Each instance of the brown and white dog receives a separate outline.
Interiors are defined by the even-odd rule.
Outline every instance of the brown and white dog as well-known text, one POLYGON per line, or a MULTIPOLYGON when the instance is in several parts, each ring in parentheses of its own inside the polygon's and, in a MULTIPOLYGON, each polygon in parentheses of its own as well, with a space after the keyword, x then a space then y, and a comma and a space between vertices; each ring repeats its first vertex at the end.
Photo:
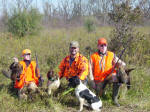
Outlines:
POLYGON ((59 75, 54 74, 54 72, 55 71, 51 70, 50 71, 49 70, 47 74, 48 82, 47 83, 48 95, 51 95, 52 94, 52 90, 53 92, 59 88, 60 84, 60 80, 58 76, 59 75))

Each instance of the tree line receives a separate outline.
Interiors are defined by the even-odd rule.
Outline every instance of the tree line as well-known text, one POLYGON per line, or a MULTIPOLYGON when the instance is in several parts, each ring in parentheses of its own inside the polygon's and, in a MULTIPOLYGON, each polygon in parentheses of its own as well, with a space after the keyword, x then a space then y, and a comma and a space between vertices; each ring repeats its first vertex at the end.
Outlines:
MULTIPOLYGON (((82 25, 87 22, 87 18, 94 18, 89 22, 93 21, 92 22, 96 23, 96 25, 111 25, 113 21, 110 21, 110 13, 114 11, 115 11, 117 6, 123 3, 127 3, 132 8, 129 10, 133 10, 138 9, 142 18, 143 22, 146 26, 150 24, 150 0, 54 0, 26 0, 13 0, 13 4, 10 8, 9 1, 10 0, 1 0, 2 10, 3 8, 2 13, 0 19, 0 24, 1 28, 0 30, 6 27, 6 23, 8 23, 9 18, 10 18, 17 13, 23 12, 32 13, 33 13, 33 8, 35 13, 41 16, 41 22, 43 26, 48 27, 53 27, 78 26, 82 25), (39 1, 41 5, 39 7, 39 1)), ((30 29, 25 29, 28 30, 30 29)))

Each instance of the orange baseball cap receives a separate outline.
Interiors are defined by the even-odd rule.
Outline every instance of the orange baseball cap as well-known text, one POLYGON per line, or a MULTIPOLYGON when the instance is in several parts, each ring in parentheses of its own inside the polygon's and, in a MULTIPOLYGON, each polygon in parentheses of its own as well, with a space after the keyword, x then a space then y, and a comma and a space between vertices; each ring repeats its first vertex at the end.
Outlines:
POLYGON ((24 49, 22 52, 22 56, 26 54, 31 54, 31 50, 29 49, 24 49))
POLYGON ((107 46, 107 40, 104 38, 99 38, 98 41, 98 45, 106 44, 107 46))

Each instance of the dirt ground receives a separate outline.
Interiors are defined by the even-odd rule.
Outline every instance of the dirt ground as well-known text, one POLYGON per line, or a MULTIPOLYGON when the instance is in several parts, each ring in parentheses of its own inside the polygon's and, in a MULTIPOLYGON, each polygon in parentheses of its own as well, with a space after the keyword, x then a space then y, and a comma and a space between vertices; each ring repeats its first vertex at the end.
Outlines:
MULTIPOLYGON (((146 110, 138 109, 136 105, 132 106, 126 105, 127 106, 114 107, 116 106, 104 107, 103 107, 101 112, 150 112, 149 110, 146 110)), ((78 110, 76 109, 80 107, 79 106, 75 108, 68 107, 67 109, 63 110, 63 112, 77 112, 78 110)), ((86 107, 85 106, 83 112, 92 112, 92 110, 86 107)))

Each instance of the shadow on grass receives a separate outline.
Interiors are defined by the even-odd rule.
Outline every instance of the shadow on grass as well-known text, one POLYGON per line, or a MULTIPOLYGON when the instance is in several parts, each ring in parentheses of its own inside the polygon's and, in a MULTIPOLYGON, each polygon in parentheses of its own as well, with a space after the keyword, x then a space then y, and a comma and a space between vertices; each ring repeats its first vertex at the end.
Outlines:
POLYGON ((0 93, 2 91, 6 91, 7 93, 13 97, 17 98, 17 90, 15 89, 14 88, 12 84, 13 83, 8 83, 10 84, 5 85, 7 84, 0 84, 0 93))
POLYGON ((5 87, 7 87, 8 95, 9 93, 12 97, 17 98, 18 98, 17 95, 17 89, 15 89, 12 82, 5 87))
POLYGON ((6 85, 4 84, 0 84, 0 90, 1 92, 3 88, 6 88, 6 85))

